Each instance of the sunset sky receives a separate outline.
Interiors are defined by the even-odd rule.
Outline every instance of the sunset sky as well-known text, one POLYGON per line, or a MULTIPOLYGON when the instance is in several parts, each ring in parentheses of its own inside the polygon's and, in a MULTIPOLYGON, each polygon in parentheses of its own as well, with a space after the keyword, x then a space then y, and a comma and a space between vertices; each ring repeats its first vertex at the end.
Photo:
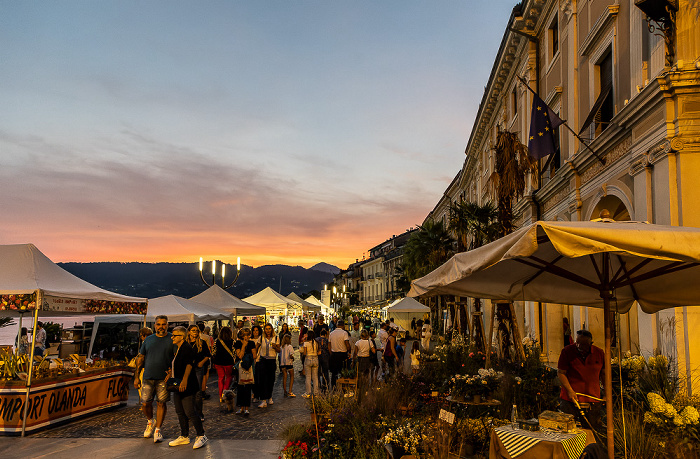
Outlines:
POLYGON ((422 222, 463 164, 465 146, 504 30, 515 0, 281 1, 0 1, 0 244, 33 243, 54 261, 198 261, 200 256, 234 263, 238 255, 246 265, 284 264, 308 266, 324 261, 343 268, 379 243, 422 222))

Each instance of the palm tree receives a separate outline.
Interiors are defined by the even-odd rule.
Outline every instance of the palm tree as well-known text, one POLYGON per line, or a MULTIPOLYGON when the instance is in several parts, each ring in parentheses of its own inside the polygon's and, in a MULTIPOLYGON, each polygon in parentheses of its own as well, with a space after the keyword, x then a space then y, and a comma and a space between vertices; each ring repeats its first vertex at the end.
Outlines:
POLYGON ((495 149, 496 155, 496 162, 495 169, 489 180, 495 190, 498 201, 498 219, 501 225, 501 237, 513 232, 513 203, 515 199, 522 197, 525 189, 525 180, 527 173, 535 171, 538 162, 528 154, 528 149, 519 141, 518 134, 505 130, 501 130, 499 126, 497 141, 495 149))
POLYGON ((453 253, 453 248, 454 240, 441 221, 427 220, 409 239, 404 247, 403 264, 404 271, 409 281, 416 279, 425 275, 435 269, 448 260, 453 253))
POLYGON ((500 235, 500 224, 498 221, 498 210, 490 203, 480 205, 476 203, 462 201, 458 203, 454 203, 450 205, 450 224, 449 229, 456 234, 458 243, 458 251, 471 250, 494 240, 500 235))
MULTIPOLYGON (((537 161, 529 155, 527 148, 519 141, 518 134, 503 129, 499 127, 495 150, 496 154, 496 162, 495 169, 489 180, 495 190, 498 201, 498 219, 501 226, 501 237, 513 232, 513 204, 515 200, 523 196, 525 188, 525 179, 527 174, 536 171, 537 161)), ((498 323, 498 330, 501 337, 501 348, 505 359, 510 361, 510 348, 512 344, 522 358, 522 347, 520 342, 514 342, 512 337, 518 334, 512 304, 499 303, 497 306, 496 319, 498 323)), ((491 355, 487 352, 487 359, 491 355)))

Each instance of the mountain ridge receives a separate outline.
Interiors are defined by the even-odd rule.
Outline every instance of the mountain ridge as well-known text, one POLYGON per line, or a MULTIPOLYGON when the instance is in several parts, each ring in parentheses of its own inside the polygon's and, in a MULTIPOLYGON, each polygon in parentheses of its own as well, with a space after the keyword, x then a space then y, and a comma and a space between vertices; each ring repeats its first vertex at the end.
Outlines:
MULTIPOLYGON (((187 298, 197 295, 208 288, 201 280, 198 263, 176 263, 162 262, 154 263, 132 262, 65 262, 56 264, 82 279, 107 290, 126 295, 149 298, 153 298, 171 294, 187 298)), ((285 296, 293 292, 302 296, 306 293, 323 289, 323 285, 332 282, 333 276, 332 272, 298 266, 280 265, 265 265, 255 268, 242 264, 240 276, 235 285, 226 291, 239 298, 245 298, 269 286, 285 296)), ((235 279, 236 266, 227 264, 227 276, 225 280, 227 284, 235 279)), ((207 273, 206 265, 202 275, 208 284, 212 283, 211 272, 207 273)), ((216 283, 221 286, 221 278, 217 275, 216 283)))

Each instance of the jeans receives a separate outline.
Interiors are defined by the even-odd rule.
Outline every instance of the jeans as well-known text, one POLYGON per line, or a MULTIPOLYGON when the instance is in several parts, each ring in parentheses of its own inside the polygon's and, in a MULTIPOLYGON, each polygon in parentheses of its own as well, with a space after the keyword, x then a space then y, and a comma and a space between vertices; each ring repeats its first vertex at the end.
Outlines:
POLYGON ((319 380, 321 389, 327 389, 330 383, 329 374, 329 357, 324 358, 319 358, 319 380))
POLYGON ((260 361, 261 365, 260 386, 261 391, 258 397, 262 400, 266 400, 271 399, 275 381, 276 369, 276 359, 272 358, 266 359, 261 357, 260 361))
POLYGON ((313 378, 313 388, 314 394, 318 394, 319 390, 319 376, 318 378, 319 361, 317 356, 307 356, 305 361, 305 365, 304 367, 306 375, 306 393, 311 395, 311 384, 313 378))
POLYGON ((198 391, 195 395, 195 408, 200 416, 201 418, 203 415, 203 399, 202 384, 205 373, 208 371, 208 365, 203 366, 205 367, 200 368, 196 368, 195 373, 197 378, 198 384, 198 391))
POLYGON ((196 411, 194 403, 194 394, 184 395, 179 392, 173 392, 174 405, 179 421, 181 436, 185 437, 189 437, 189 422, 191 421, 195 428, 196 434, 198 436, 204 435, 204 429, 199 415, 196 411))

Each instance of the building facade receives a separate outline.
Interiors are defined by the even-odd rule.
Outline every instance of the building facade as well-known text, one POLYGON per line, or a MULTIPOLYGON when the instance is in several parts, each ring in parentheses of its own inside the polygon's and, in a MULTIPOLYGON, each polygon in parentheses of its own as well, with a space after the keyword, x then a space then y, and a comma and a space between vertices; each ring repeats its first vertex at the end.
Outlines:
MULTIPOLYGON (((581 221, 597 218, 604 208, 615 219, 700 227, 700 200, 694 198, 694 177, 700 174, 700 31, 696 23, 700 6, 693 0, 677 0, 674 33, 666 35, 650 32, 646 16, 631 0, 525 0, 514 8, 497 54, 467 146, 465 163, 428 218, 439 220, 448 219, 450 203, 465 200, 482 204, 495 201, 488 182, 495 164, 494 149, 499 129, 518 133, 521 142, 527 146, 533 91, 579 135, 578 139, 563 125, 555 131, 558 152, 540 160, 539 173, 529 175, 524 196, 513 206, 517 227, 539 220, 581 221)), ((675 308, 649 315, 636 308, 618 318, 616 325, 621 350, 649 354, 658 350, 675 357, 681 374, 700 389, 700 342, 690 338, 690 331, 700 326, 700 307, 675 308)), ((603 311, 571 305, 525 303, 516 306, 521 329, 542 341, 548 359, 555 362, 563 345, 562 322, 566 316, 574 329, 589 328, 598 344, 603 342, 603 311)))

